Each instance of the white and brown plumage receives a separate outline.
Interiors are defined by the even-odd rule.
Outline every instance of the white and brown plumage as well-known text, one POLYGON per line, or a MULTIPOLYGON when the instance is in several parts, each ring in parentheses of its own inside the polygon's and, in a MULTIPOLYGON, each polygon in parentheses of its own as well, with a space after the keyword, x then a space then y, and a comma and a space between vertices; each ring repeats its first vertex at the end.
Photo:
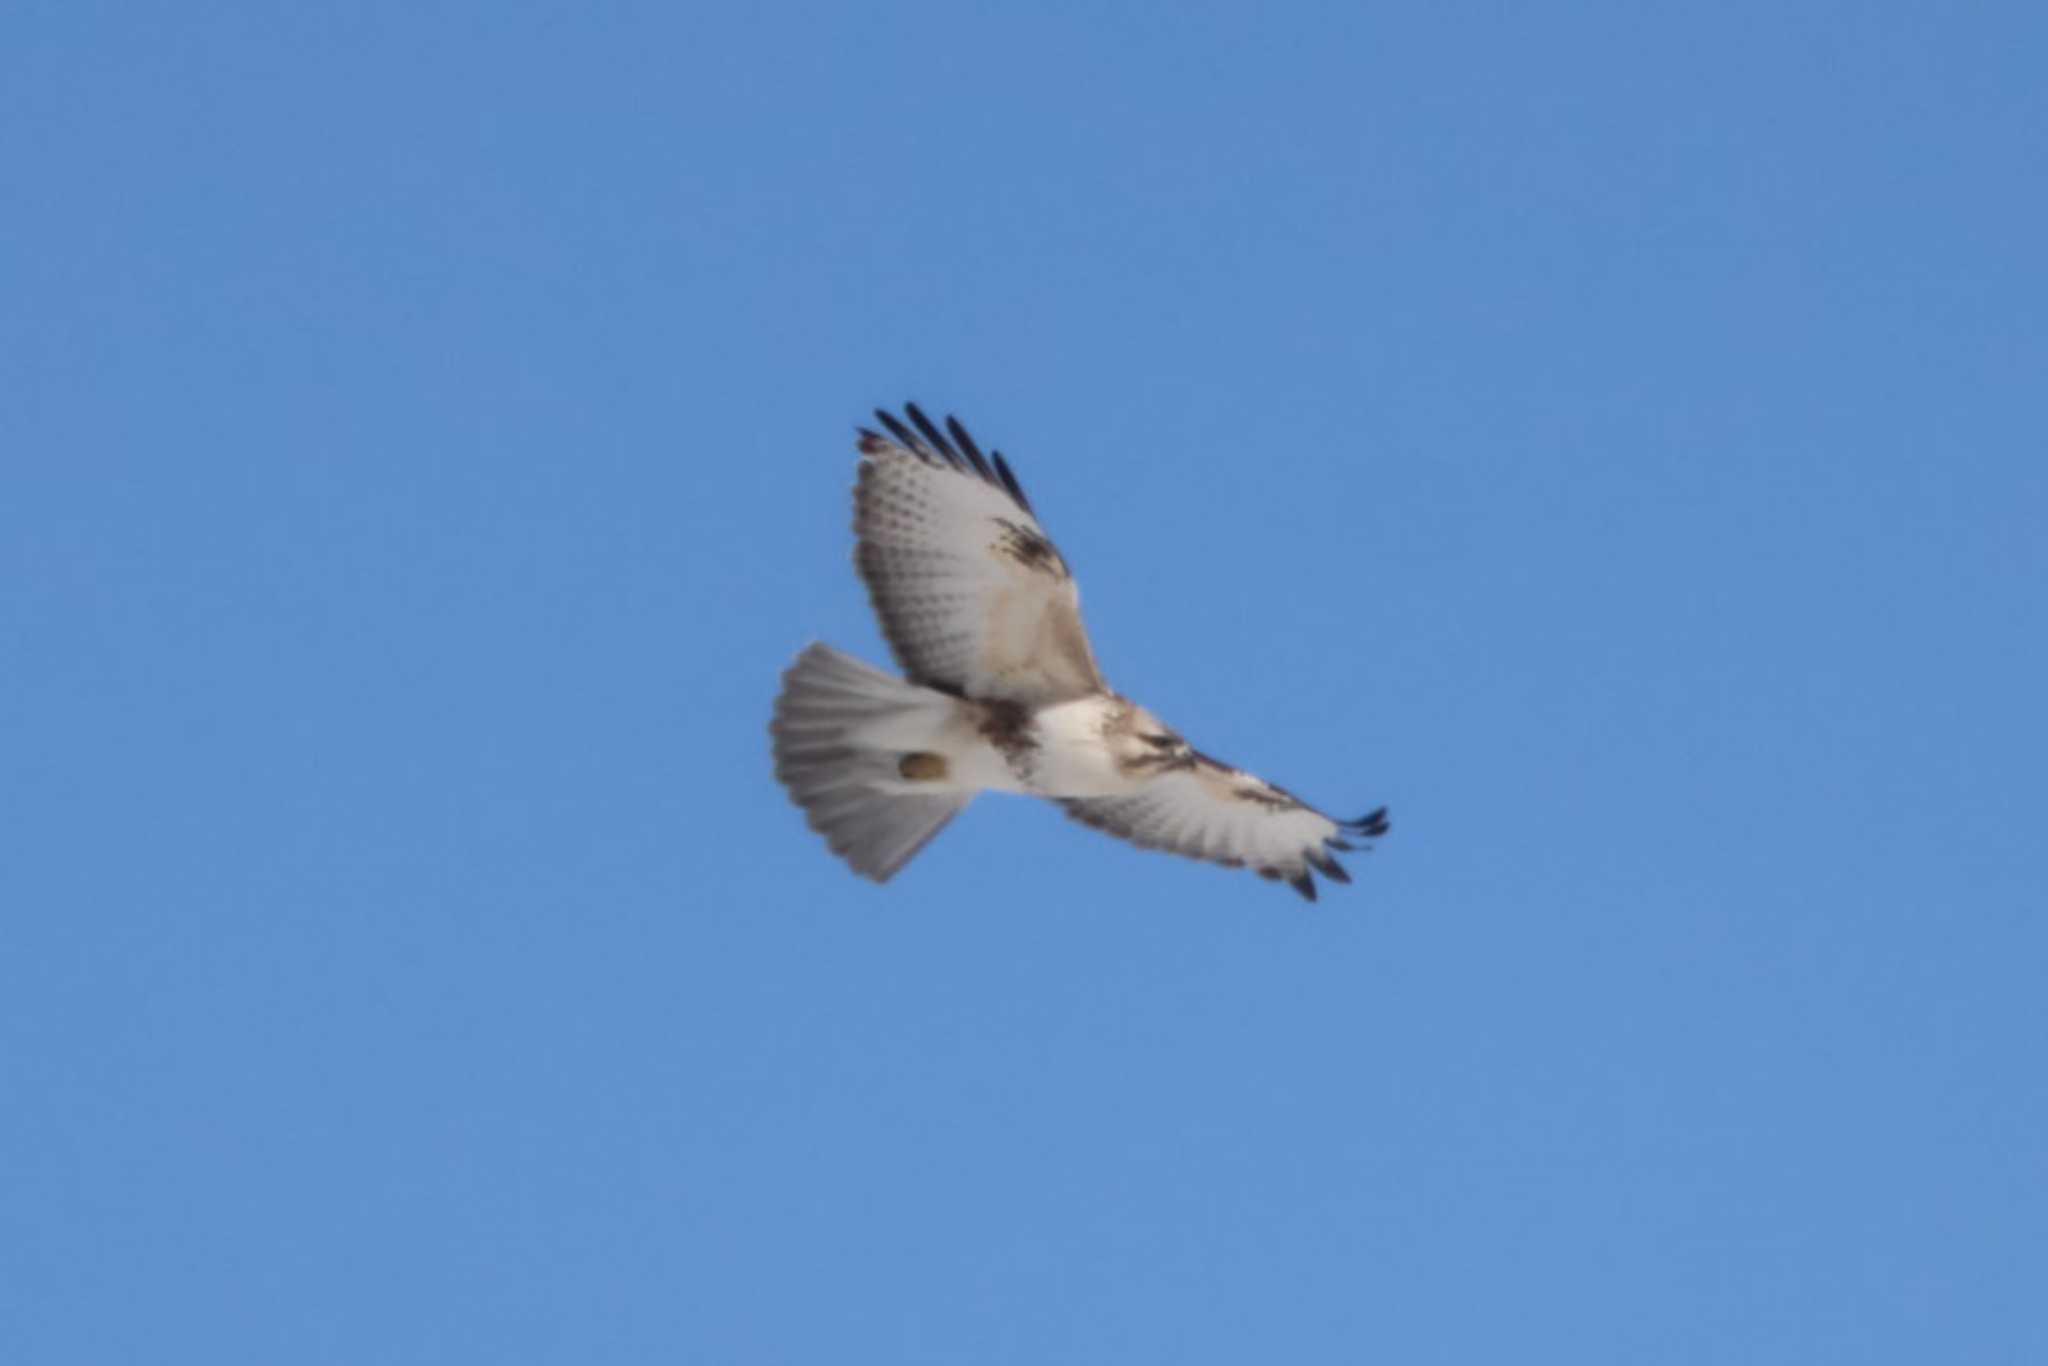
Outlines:
POLYGON ((1107 688, 1086 638, 1072 576, 1000 452, 983 453, 956 418, 940 428, 914 405, 905 405, 909 424, 877 411, 885 435, 862 427, 855 504, 856 562, 886 637, 908 679, 895 678, 822 644, 809 645, 785 674, 771 727, 776 774, 830 846, 861 874, 885 882, 983 789, 1019 792, 1054 799, 1075 819, 1138 845, 1255 871, 1316 899, 1313 871, 1346 883, 1350 877, 1332 855, 1389 829, 1384 807, 1352 822, 1329 818, 1284 790, 1198 752, 1148 711, 1107 688))

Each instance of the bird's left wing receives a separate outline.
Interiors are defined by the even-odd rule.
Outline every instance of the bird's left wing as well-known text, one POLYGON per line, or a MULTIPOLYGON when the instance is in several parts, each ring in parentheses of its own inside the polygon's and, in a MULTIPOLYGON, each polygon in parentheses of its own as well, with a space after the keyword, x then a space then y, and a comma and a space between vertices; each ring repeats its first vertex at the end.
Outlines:
POLYGON ((1232 867, 1249 867, 1267 879, 1284 880, 1309 901, 1317 898, 1311 868, 1340 883, 1351 879, 1331 853, 1361 847, 1352 840, 1382 836, 1390 827, 1384 807, 1354 821, 1337 820, 1321 813, 1275 785, 1198 753, 1186 765, 1160 773, 1135 794, 1114 797, 1064 799, 1060 803, 1074 819, 1145 848, 1159 849, 1232 867))
POLYGON ((862 429, 859 447, 863 456, 855 498, 856 561, 888 642, 912 681, 976 699, 1001 699, 1036 706, 1081 697, 1106 690, 1080 618, 1077 590, 1067 565, 1040 525, 1007 463, 998 451, 985 455, 955 418, 942 430, 914 405, 907 405, 908 424, 883 411, 875 415, 888 434, 862 429))

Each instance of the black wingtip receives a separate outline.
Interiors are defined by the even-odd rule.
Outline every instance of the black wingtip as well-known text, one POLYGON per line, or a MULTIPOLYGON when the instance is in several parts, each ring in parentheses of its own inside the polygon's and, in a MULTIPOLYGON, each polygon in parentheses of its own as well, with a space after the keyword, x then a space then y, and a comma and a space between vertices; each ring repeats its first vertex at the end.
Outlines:
POLYGON ((1335 859, 1326 854, 1311 851, 1306 856, 1309 863, 1316 871, 1335 882, 1349 884, 1352 880, 1347 870, 1335 859))
POLYGON ((1306 900, 1313 903, 1317 900, 1317 890, 1312 877, 1306 871, 1287 879, 1289 885, 1306 900))
POLYGON ((975 470, 985 480, 994 482, 996 477, 975 441, 956 417, 949 415, 946 421, 946 428, 955 444, 975 470))
POLYGON ((1366 837, 1378 837, 1387 834, 1390 828, 1387 808, 1383 806, 1357 819, 1337 822, 1345 829, 1366 837))
POLYGON ((904 409, 930 449, 957 468, 966 465, 964 459, 955 451, 945 435, 915 402, 905 402, 904 409))
MULTIPOLYGON (((1017 478, 999 451, 984 452, 959 420, 949 414, 942 429, 914 402, 906 402, 902 407, 908 423, 886 409, 874 409, 874 417, 893 443, 927 461, 971 472, 1001 489, 1028 515, 1037 515, 1017 478)), ((872 453, 885 442, 882 436, 864 427, 860 428, 862 453, 872 453)))
POLYGON ((1035 512, 1029 500, 1007 462, 999 451, 992 451, 989 456, 996 474, 1003 486, 1022 509, 1035 517, 1035 512))
POLYGON ((874 416, 894 441, 905 449, 914 451, 919 443, 910 430, 892 413, 879 408, 874 411, 874 416))

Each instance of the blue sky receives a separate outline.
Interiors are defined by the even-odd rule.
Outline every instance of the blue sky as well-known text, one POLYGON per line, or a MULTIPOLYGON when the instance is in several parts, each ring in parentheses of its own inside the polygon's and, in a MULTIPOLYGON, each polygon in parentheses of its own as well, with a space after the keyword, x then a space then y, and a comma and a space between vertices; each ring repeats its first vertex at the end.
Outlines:
POLYGON ((0 490, 0 1356, 10 1362, 2031 1362, 2048 1359, 2043 771, 2048 199, 2040 10, 2000 5, 1183 7, 153 6, 25 3, 0 20, 0 490), (1251 878, 1129 849, 1018 799, 984 798, 886 889, 855 880, 812 837, 769 776, 764 728, 779 669, 810 638, 885 658, 848 560, 852 429, 870 407, 914 397, 1006 451, 1073 566, 1107 674, 1200 744, 1343 813, 1389 803, 1394 833, 1316 908, 1251 878))

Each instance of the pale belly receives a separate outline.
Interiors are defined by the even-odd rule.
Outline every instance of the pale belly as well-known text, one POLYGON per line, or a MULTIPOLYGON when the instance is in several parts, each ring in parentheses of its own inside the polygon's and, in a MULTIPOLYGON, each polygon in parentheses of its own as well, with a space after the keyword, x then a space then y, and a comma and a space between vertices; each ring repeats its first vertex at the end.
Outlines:
POLYGON ((1119 795, 1138 790, 1143 780, 1125 774, 1116 764, 1102 735, 1103 714, 1114 704, 1103 698, 1086 698, 1045 709, 1036 715, 1030 736, 1037 743, 1028 760, 1028 780, 1015 789, 1050 797, 1089 797, 1119 795))
POLYGON ((878 750, 931 755, 943 760, 930 775, 890 774, 875 783, 884 790, 907 793, 944 791, 965 792, 992 790, 1051 797, 1086 797, 1120 795, 1137 790, 1143 781, 1126 775, 1114 763, 1101 732, 1105 711, 1113 705, 1107 698, 1086 698, 1045 709, 1032 717, 1023 737, 1029 743, 1010 749, 999 745, 983 732, 971 705, 943 698, 936 708, 863 728, 859 739, 878 750))

